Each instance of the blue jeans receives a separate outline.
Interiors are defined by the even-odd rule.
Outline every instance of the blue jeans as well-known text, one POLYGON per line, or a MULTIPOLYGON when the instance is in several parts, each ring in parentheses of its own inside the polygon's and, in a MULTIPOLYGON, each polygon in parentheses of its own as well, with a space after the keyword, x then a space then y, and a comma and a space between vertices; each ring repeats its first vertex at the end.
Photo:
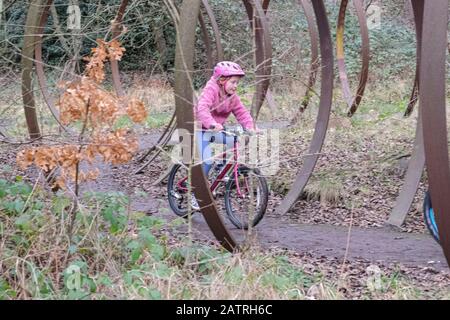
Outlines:
POLYGON ((224 152, 234 147, 234 137, 221 132, 201 131, 197 131, 196 134, 197 144, 199 149, 200 157, 202 161, 202 167, 205 174, 207 176, 211 168, 214 161, 212 155, 212 151, 210 143, 223 144, 225 149, 224 152))

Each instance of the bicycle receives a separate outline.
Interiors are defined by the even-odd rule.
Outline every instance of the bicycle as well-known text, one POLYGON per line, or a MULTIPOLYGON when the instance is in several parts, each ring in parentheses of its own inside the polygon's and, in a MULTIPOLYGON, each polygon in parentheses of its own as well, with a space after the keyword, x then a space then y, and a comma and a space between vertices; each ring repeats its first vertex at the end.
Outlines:
MULTIPOLYGON (((257 168, 250 168, 238 163, 239 152, 239 144, 238 139, 242 132, 225 131, 224 129, 223 133, 233 137, 233 147, 219 155, 219 159, 232 152, 234 157, 227 157, 225 163, 222 163, 222 168, 219 168, 217 163, 211 168, 210 173, 217 173, 217 176, 211 178, 212 182, 210 186, 210 190, 215 199, 219 194, 218 190, 221 186, 225 186, 225 190, 224 199, 227 216, 233 225, 239 229, 248 229, 251 220, 251 227, 256 226, 264 216, 267 207, 269 190, 266 179, 261 174, 257 168)), ((177 163, 172 169, 168 178, 168 198, 171 209, 177 215, 181 217, 187 217, 188 213, 188 194, 189 188, 187 183, 188 177, 187 167, 177 163)))
POLYGON ((432 207, 431 198, 429 191, 427 191, 425 195, 423 207, 424 213, 424 217, 425 223, 428 229, 435 240, 439 243, 440 243, 440 241, 438 229, 437 224, 435 218, 434 212, 432 207))

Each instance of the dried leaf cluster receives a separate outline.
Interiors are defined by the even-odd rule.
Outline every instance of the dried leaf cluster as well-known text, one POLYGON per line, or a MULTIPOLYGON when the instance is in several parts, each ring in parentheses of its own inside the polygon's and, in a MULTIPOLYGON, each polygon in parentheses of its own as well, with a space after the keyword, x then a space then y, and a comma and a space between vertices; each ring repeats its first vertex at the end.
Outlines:
POLYGON ((125 50, 116 39, 109 42, 102 40, 97 40, 98 47, 92 49, 91 56, 85 58, 87 65, 84 73, 78 80, 60 84, 64 91, 57 103, 60 111, 60 121, 65 125, 81 123, 82 127, 77 143, 68 143, 52 146, 42 146, 24 149, 17 154, 17 163, 24 169, 33 164, 47 174, 58 172, 57 177, 53 179, 53 187, 60 188, 65 188, 67 179, 77 182, 96 179, 99 173, 98 169, 82 172, 79 168, 80 163, 84 161, 92 165, 97 157, 101 157, 104 162, 116 165, 130 161, 133 155, 138 149, 138 139, 129 129, 115 129, 114 125, 121 116, 128 116, 133 122, 138 123, 146 120, 147 114, 144 103, 134 98, 119 97, 114 93, 103 89, 101 85, 105 78, 104 70, 107 59, 114 60, 120 60, 125 50))

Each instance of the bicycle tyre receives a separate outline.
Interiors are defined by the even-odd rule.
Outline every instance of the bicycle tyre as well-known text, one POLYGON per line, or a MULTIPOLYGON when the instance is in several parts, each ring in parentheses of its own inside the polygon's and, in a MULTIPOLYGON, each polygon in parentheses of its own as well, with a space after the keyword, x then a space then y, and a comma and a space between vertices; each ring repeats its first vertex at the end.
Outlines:
POLYGON ((429 191, 427 191, 425 195, 423 208, 424 214, 424 220, 427 227, 427 228, 435 240, 439 243, 440 243, 438 228, 437 227, 434 212, 432 207, 431 198, 429 191))
POLYGON ((172 210, 177 216, 185 218, 188 216, 188 202, 187 193, 182 193, 174 189, 174 183, 176 183, 175 178, 181 166, 180 164, 173 165, 173 167, 169 175, 168 180, 167 188, 169 205, 172 210), (181 197, 181 201, 185 199, 186 204, 184 208, 183 208, 181 203, 177 202, 179 200, 175 194, 181 197))
MULTIPOLYGON (((259 202, 251 225, 254 227, 260 222, 264 215, 266 211, 268 200, 269 193, 266 179, 263 177, 258 169, 251 169, 247 167, 242 167, 238 169, 238 175, 248 175, 249 172, 252 172, 256 175, 259 189, 257 204, 259 200, 259 202)), ((225 201, 225 207, 227 216, 234 226, 235 226, 239 229, 243 229, 247 230, 249 226, 248 221, 241 221, 238 216, 237 212, 233 208, 231 202, 232 198, 232 193, 235 188, 236 181, 233 176, 226 184, 225 201)))

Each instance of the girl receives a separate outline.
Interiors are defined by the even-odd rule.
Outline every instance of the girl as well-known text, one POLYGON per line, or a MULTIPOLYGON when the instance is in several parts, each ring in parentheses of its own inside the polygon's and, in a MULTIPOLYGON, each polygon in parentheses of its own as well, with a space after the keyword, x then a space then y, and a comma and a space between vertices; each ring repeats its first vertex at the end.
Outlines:
MULTIPOLYGON (((203 171, 207 177, 212 165, 212 151, 210 145, 211 142, 225 145, 227 150, 233 147, 234 140, 232 136, 227 136, 223 131, 223 125, 232 112, 237 120, 244 129, 248 131, 257 131, 253 120, 247 109, 245 108, 236 92, 241 77, 245 76, 245 73, 239 65, 233 62, 227 61, 222 61, 216 65, 212 76, 205 86, 194 111, 194 117, 198 124, 199 129, 196 134, 197 142, 202 162, 203 171)), ((191 203, 193 210, 200 209, 194 196, 191 203)))
POLYGON ((212 152, 209 144, 212 142, 226 145, 226 149, 233 148, 233 137, 226 135, 223 131, 223 125, 232 112, 237 120, 245 130, 250 131, 256 130, 253 119, 247 109, 245 108, 236 92, 241 77, 245 76, 245 73, 239 65, 233 62, 227 61, 222 61, 217 64, 214 69, 213 75, 204 88, 197 104, 194 114, 201 130, 197 131, 197 139, 202 162, 205 175, 207 176, 211 168, 212 160, 212 152))

